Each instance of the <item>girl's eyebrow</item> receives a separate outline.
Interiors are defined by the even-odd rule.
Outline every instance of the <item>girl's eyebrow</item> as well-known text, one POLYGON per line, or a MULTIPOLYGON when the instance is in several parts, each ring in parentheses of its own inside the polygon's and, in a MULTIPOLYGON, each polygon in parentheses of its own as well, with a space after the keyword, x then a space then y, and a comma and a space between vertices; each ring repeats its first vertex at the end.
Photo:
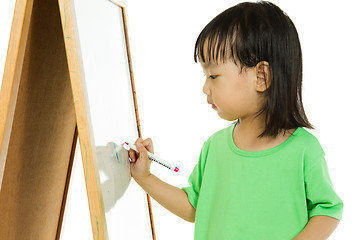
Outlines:
POLYGON ((217 65, 217 64, 210 62, 204 62, 200 63, 202 64, 204 68, 209 68, 218 66, 217 65))

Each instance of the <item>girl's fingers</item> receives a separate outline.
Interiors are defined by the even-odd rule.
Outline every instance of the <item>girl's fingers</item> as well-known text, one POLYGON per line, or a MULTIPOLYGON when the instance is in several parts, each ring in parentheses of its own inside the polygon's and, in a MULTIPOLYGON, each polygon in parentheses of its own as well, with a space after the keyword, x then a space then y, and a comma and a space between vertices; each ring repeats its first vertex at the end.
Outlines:
POLYGON ((147 150, 148 151, 152 153, 154 153, 153 143, 151 138, 148 138, 144 140, 143 143, 143 144, 147 150))
POLYGON ((137 145, 142 144, 142 143, 144 140, 142 138, 138 138, 135 143, 134 145, 137 146, 137 145))
MULTIPOLYGON (((131 160, 131 162, 136 162, 136 161, 139 156, 138 156, 139 154, 137 152, 130 148, 129 151, 129 157, 131 160)), ((140 138, 138 138, 135 143, 135 145, 140 144, 143 140, 140 138)))
POLYGON ((135 143, 135 145, 137 149, 140 152, 138 153, 137 154, 138 159, 136 160, 140 160, 141 163, 143 160, 148 158, 145 146, 144 145, 144 140, 140 138, 138 138, 135 143))
POLYGON ((152 147, 152 143, 151 139, 146 139, 145 142, 142 138, 138 138, 135 143, 135 145, 138 151, 138 153, 133 150, 129 150, 129 155, 132 160, 130 167, 132 176, 136 179, 139 179, 150 174, 150 166, 151 162, 148 157, 147 149, 151 151, 153 150, 152 147), (135 161, 132 159, 135 158, 135 161))
POLYGON ((131 160, 131 162, 136 162, 136 157, 137 159, 136 152, 134 150, 130 149, 129 152, 129 157, 131 160))
POLYGON ((153 145, 151 137, 144 140, 142 138, 138 138, 135 143, 136 148, 138 149, 139 153, 131 149, 129 151, 129 158, 130 158, 132 162, 136 162, 138 158, 143 158, 147 159, 148 157, 148 155, 146 151, 148 151, 152 153, 154 153, 153 145))

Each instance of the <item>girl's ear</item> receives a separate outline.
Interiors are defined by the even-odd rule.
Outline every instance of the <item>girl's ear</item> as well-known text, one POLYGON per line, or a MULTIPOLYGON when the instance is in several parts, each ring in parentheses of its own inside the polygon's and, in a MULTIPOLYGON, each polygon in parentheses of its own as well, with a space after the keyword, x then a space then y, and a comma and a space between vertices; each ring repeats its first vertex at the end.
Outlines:
POLYGON ((255 68, 256 72, 256 76, 255 87, 258 92, 263 92, 267 90, 271 83, 271 79, 270 68, 269 63, 265 61, 262 61, 258 63, 255 68))

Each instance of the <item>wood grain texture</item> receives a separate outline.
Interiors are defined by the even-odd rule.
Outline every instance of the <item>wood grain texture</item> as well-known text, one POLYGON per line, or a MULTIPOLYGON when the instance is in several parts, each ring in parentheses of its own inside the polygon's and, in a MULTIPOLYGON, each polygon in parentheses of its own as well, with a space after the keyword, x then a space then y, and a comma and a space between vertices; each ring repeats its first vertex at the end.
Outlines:
MULTIPOLYGON (((131 84, 132 89, 132 93, 135 111, 137 129, 138 133, 138 137, 140 138, 142 137, 140 119, 138 106, 137 102, 137 98, 135 84, 134 75, 133 71, 131 53, 128 33, 126 15, 126 11, 125 7, 122 7, 122 14, 124 26, 124 29, 126 44, 129 68, 131 84)), ((148 208, 149 214, 153 240, 156 240, 156 238, 154 222, 152 210, 151 200, 150 196, 146 193, 147 204, 148 202, 148 208)))
POLYGON ((96 153, 96 147, 94 141, 93 132, 90 115, 89 103, 86 88, 83 64, 81 60, 81 53, 76 22, 74 5, 72 0, 58 0, 59 5, 66 49, 66 53, 69 69, 71 84, 73 95, 73 100, 75 107, 78 131, 83 165, 91 220, 93 236, 94 239, 108 239, 106 225, 104 206, 98 169, 98 165, 95 159, 96 153))
MULTIPOLYGON (((0 195, 0 239, 55 239, 56 237, 68 172, 69 162, 71 158, 76 122, 72 95, 58 5, 56 1, 42 0, 19 1, 16 6, 14 19, 23 17, 18 15, 25 14, 25 21, 22 26, 13 26, 11 35, 16 36, 19 29, 23 29, 21 35, 25 35, 24 30, 29 12, 32 8, 23 61, 20 53, 10 48, 6 64, 9 69, 13 63, 15 67, 15 72, 19 71, 19 86, 17 92, 11 129, 7 129, 9 118, 0 126, 10 133, 7 146, 2 145, 2 151, 6 150, 5 156, 1 160, 4 166, 4 170, 0 195), (18 8, 25 8, 25 11, 17 12, 18 8)), ((14 81, 16 73, 4 76, 4 82, 14 81)), ((11 97, 15 96, 12 90, 11 97)), ((21 44, 24 40, 18 40, 21 44)))
POLYGON ((1 90, 0 95, 0 148, 1 146, 0 155, 0 190, 2 181, 10 135, 15 109, 15 105, 17 97, 25 50, 28 34, 33 4, 33 0, 18 0, 16 2, 9 43, 5 65, 1 90))

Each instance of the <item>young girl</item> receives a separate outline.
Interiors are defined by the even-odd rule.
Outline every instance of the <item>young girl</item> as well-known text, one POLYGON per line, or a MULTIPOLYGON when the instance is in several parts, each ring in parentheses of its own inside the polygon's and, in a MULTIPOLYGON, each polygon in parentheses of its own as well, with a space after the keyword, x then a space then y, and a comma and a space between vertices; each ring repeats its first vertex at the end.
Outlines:
POLYGON ((312 128, 304 112, 301 95, 302 77, 302 54, 297 32, 290 18, 280 9, 272 3, 262 1, 255 3, 241 3, 225 11, 212 20, 199 35, 195 47, 195 61, 199 61, 204 71, 206 79, 203 89, 208 102, 221 118, 231 121, 237 120, 235 124, 215 133, 204 143, 199 160, 189 178, 190 186, 180 189, 162 181, 149 172, 150 164, 145 149, 153 153, 153 145, 151 139, 137 139, 136 144, 140 154, 130 151, 132 176, 145 191, 168 210, 188 221, 195 222, 195 240, 210 240, 242 239, 251 240, 327 239, 336 227, 342 214, 343 203, 334 191, 328 172, 323 150, 317 139, 304 128, 312 128))

